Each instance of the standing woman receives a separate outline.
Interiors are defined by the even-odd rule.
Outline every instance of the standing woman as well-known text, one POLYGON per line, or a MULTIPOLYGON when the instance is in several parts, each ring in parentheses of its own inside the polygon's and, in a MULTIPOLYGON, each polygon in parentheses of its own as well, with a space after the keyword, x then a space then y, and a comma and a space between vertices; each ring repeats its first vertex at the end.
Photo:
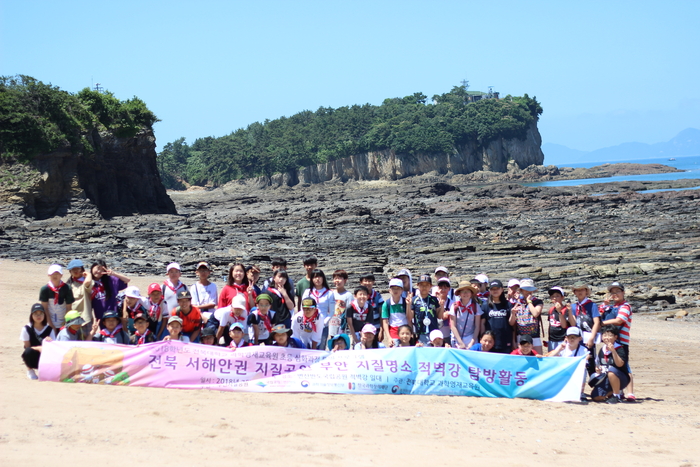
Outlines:
POLYGON ((294 302, 292 298, 292 288, 286 270, 281 269, 277 269, 274 273, 271 279, 271 283, 265 291, 272 299, 271 309, 275 312, 272 318, 272 325, 283 324, 287 328, 291 328, 291 319, 294 308, 294 302))
POLYGON ((483 317, 483 332, 489 331, 494 340, 493 351, 498 353, 509 354, 513 351, 515 347, 514 343, 515 339, 513 327, 510 323, 511 313, 511 305, 507 297, 502 283, 498 280, 493 280, 489 285, 489 295, 483 317))
POLYGON ((100 321, 106 310, 117 310, 117 296, 118 292, 126 288, 130 280, 129 278, 114 271, 108 268, 104 260, 95 260, 90 269, 93 280, 93 285, 91 295, 91 303, 94 319, 100 321))
POLYGON ((516 326, 516 329, 518 337, 517 341, 520 342, 522 336, 527 335, 531 337, 534 351, 538 354, 542 354, 542 347, 541 330, 542 326, 541 319, 541 315, 543 307, 543 301, 532 294, 537 290, 532 279, 522 279, 520 282, 520 288, 521 294, 513 309, 515 313, 511 315, 511 325, 516 326))
POLYGON ((218 303, 218 308, 230 307, 233 297, 239 294, 244 294, 246 301, 246 310, 249 312, 255 305, 255 301, 256 295, 252 285, 249 281, 243 264, 237 263, 231 266, 228 273, 227 284, 222 288, 218 303))

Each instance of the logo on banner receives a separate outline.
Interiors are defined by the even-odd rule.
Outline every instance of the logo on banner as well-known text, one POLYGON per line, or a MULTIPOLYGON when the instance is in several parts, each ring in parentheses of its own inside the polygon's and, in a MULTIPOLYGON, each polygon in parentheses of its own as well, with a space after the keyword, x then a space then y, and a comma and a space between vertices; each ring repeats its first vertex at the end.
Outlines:
POLYGON ((395 385, 396 386, 393 386, 391 391, 395 394, 396 393, 399 391, 399 386, 395 385))
POLYGON ((300 383, 303 388, 305 388, 309 387, 310 383, 307 381, 305 380, 300 383))

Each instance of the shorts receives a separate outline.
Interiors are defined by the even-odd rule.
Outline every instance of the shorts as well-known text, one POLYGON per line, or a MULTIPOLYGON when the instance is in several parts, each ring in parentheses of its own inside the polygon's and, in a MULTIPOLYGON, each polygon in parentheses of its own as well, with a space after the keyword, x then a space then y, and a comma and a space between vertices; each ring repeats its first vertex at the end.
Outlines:
MULTIPOLYGON (((606 376, 603 382, 598 385, 593 389, 591 393, 591 397, 595 397, 600 396, 605 397, 608 393, 613 391, 612 386, 610 382, 608 377, 606 376)), ((620 382, 620 392, 627 387, 630 381, 629 375, 626 373, 615 367, 610 367, 608 372, 615 374, 619 378, 620 382)))

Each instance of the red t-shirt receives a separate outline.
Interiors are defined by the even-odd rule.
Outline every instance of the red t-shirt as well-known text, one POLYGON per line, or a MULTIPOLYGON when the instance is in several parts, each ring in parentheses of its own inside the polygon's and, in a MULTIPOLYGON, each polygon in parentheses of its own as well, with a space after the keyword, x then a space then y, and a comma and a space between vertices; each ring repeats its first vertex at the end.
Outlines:
POLYGON ((519 348, 512 351, 510 355, 528 356, 532 356, 539 357, 542 356, 538 354, 533 350, 531 354, 529 355, 524 355, 522 354, 520 349, 519 348))

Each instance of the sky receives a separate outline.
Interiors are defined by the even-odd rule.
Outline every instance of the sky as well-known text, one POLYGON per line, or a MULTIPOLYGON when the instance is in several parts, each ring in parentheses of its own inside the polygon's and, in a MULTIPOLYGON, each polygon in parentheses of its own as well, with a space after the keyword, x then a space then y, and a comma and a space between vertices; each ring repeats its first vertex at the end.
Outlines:
POLYGON ((253 123, 318 108, 381 102, 386 98, 422 92, 429 96, 443 93, 467 79, 471 90, 488 91, 489 85, 502 94, 537 96, 544 110, 538 125, 544 142, 587 151, 627 142, 655 143, 669 140, 686 127, 700 128, 700 1, 483 1, 303 1, 157 1, 1 0, 0 5, 0 75, 27 75, 74 93, 98 83, 121 99, 139 96, 162 121, 154 125, 158 147, 183 136, 191 144, 197 137, 222 136, 253 123))

